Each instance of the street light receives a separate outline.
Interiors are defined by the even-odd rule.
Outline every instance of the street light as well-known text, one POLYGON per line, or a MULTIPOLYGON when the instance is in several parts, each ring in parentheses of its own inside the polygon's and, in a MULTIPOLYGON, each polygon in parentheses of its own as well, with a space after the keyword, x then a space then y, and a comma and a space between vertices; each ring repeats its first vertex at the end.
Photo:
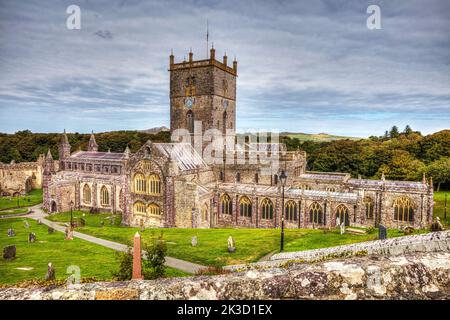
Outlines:
POLYGON ((282 170, 280 175, 279 178, 281 182, 282 186, 282 210, 281 229, 281 234, 280 251, 283 251, 284 247, 284 209, 285 211, 284 204, 284 191, 285 185, 287 178, 287 176, 284 170, 282 170))
POLYGON ((72 200, 71 200, 69 204, 70 206, 71 217, 70 222, 71 229, 73 229, 73 206, 74 204, 72 200))

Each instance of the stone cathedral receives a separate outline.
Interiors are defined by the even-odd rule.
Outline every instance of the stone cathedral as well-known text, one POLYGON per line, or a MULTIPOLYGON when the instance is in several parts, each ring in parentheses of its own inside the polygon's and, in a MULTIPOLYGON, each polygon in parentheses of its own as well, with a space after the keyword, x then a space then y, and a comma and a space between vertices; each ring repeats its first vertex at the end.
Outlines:
POLYGON ((59 161, 57 169, 50 151, 44 159, 42 181, 44 196, 44 208, 52 213, 67 211, 71 208, 95 212, 122 213, 123 225, 153 227, 173 227, 196 228, 233 227, 277 228, 283 219, 287 228, 324 228, 335 227, 337 221, 353 226, 376 226, 380 224, 390 227, 406 226, 423 227, 431 222, 433 210, 433 187, 425 178, 421 182, 387 181, 383 176, 381 180, 356 179, 345 173, 306 172, 306 154, 302 151, 287 151, 283 144, 249 139, 236 143, 236 96, 237 60, 229 64, 225 55, 221 61, 217 60, 212 47, 208 58, 196 61, 190 51, 188 61, 176 62, 172 53, 169 59, 170 85, 170 124, 172 135, 181 130, 187 140, 164 143, 147 142, 134 154, 127 148, 123 153, 99 152, 95 137, 91 135, 88 150, 72 152, 66 134, 62 134, 59 149, 59 161), (222 137, 223 152, 209 149, 204 137, 208 131, 218 132, 222 137), (258 159, 276 159, 277 166, 263 165, 258 159), (216 161, 207 161, 205 155, 208 151, 216 161), (284 180, 284 202, 281 200, 284 180))

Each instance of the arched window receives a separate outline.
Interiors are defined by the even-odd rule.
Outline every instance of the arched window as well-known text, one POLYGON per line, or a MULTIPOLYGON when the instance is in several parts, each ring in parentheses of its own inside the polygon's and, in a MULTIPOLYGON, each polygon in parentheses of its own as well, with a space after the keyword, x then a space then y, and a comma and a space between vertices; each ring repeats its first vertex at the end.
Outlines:
POLYGON ((258 184, 259 182, 259 177, 258 173, 255 173, 255 183, 258 184))
POLYGON ((160 209, 160 207, 156 204, 155 203, 151 203, 150 205, 149 203, 147 210, 148 214, 153 215, 159 215, 161 214, 160 209))
POLYGON ((336 188, 331 187, 327 187, 326 190, 328 192, 336 192, 336 188))
POLYGON ((322 224, 323 222, 323 211, 321 205, 316 202, 313 202, 310 207, 309 213, 310 215, 310 222, 316 224, 322 224))
POLYGON ((223 171, 220 171, 220 175, 219 180, 224 181, 224 175, 223 171))
POLYGON ((278 183, 278 176, 276 173, 274 176, 274 185, 277 185, 278 183))
POLYGON ((190 133, 194 133, 194 115, 192 111, 193 110, 189 110, 186 115, 186 125, 187 129, 190 133))
POLYGON ((134 177, 134 191, 137 193, 145 193, 147 189, 146 184, 145 178, 143 174, 139 173, 136 173, 134 177))
POLYGON ((246 217, 251 217, 252 213, 252 204, 249 198, 245 196, 244 196, 242 197, 241 197, 239 202, 240 208, 240 215, 246 217))
POLYGON ((241 176, 240 172, 237 172, 236 175, 236 182, 240 182, 241 180, 241 176))
POLYGON ((91 202, 91 189, 88 184, 85 184, 83 188, 83 203, 86 204, 90 204, 91 202))
POLYGON ((139 201, 136 201, 134 204, 134 213, 136 214, 145 215, 146 213, 146 206, 143 202, 139 201))
POLYGON ((344 222, 345 226, 349 226, 349 213, 348 209, 345 205, 341 204, 336 208, 336 219, 339 218, 339 223, 340 223, 344 222))
POLYGON ((226 194, 222 195, 220 200, 221 206, 221 213, 224 214, 232 214, 232 202, 230 197, 226 194))
POLYGON ((273 204, 271 200, 267 198, 264 198, 261 202, 261 215, 262 219, 273 219, 273 204))
POLYGON ((365 197, 363 202, 365 207, 365 212, 367 220, 368 219, 373 219, 374 217, 374 203, 371 197, 365 197))
POLYGON ((297 220, 298 212, 297 204, 295 201, 289 200, 285 205, 285 219, 289 221, 295 221, 297 220))
POLYGON ((393 205, 394 209, 394 220, 402 222, 412 222, 414 217, 414 211, 412 203, 409 197, 400 197, 395 200, 393 205))
POLYGON ((160 195, 161 191, 161 182, 159 176, 155 174, 151 174, 148 180, 149 181, 149 185, 148 190, 149 190, 149 194, 154 195, 160 195))
POLYGON ((204 203, 201 210, 202 219, 203 221, 207 221, 208 219, 208 215, 209 211, 208 206, 206 203, 204 203))
POLYGON ((100 194, 100 202, 102 206, 108 206, 110 205, 110 201, 109 192, 106 186, 102 186, 100 194))
POLYGON ((223 123, 222 121, 223 128, 223 132, 225 135, 226 131, 227 115, 227 113, 225 110, 223 113, 223 123))

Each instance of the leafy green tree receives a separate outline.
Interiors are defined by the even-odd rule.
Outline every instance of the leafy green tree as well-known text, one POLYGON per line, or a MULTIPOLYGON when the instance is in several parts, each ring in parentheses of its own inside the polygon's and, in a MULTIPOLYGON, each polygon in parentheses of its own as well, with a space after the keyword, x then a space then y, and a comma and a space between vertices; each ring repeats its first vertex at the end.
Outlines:
POLYGON ((407 124, 403 132, 403 133, 407 135, 411 134, 413 132, 410 126, 408 125, 407 124))
POLYGON ((144 269, 144 275, 145 279, 154 279, 159 278, 164 276, 165 272, 165 258, 167 250, 166 244, 163 237, 163 231, 157 239, 155 239, 152 245, 144 245, 144 250, 146 254, 146 258, 144 261, 145 268, 144 269))
POLYGON ((133 262, 133 255, 132 248, 129 243, 128 251, 124 252, 116 252, 116 261, 118 262, 119 266, 118 270, 113 270, 111 273, 114 279, 120 281, 124 281, 131 280, 132 276, 133 262))
POLYGON ((415 181, 420 180, 421 176, 425 169, 425 164, 419 160, 416 159, 412 156, 406 151, 402 150, 396 150, 393 154, 391 161, 389 163, 381 165, 375 177, 379 179, 384 172, 386 179, 393 180, 410 180, 415 181))
POLYGON ((397 126, 393 126, 390 131, 389 134, 390 138, 397 138, 399 135, 399 131, 397 126))
POLYGON ((450 182, 450 157, 443 157, 438 160, 436 160, 431 163, 427 166, 426 171, 427 175, 432 177, 433 178, 433 182, 438 184, 437 187, 437 191, 441 190, 440 189, 441 184, 448 183, 450 182))

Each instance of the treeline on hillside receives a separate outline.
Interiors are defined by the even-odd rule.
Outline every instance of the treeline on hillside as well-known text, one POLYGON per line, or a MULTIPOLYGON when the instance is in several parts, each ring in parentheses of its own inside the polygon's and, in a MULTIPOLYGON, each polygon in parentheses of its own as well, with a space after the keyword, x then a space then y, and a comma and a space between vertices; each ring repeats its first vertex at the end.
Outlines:
POLYGON ((386 179, 399 180, 420 180, 424 172, 428 177, 432 177, 438 188, 443 184, 450 184, 450 130, 445 130, 424 136, 420 132, 414 131, 408 126, 401 133, 395 125, 390 131, 379 137, 373 136, 367 139, 355 140, 339 140, 324 142, 301 141, 295 138, 281 137, 281 141, 287 144, 288 150, 295 150, 299 148, 306 151, 308 156, 308 170, 316 171, 347 172, 354 177, 360 175, 364 178, 380 178, 384 171, 386 179))
MULTIPOLYGON (((49 147, 54 159, 58 159, 58 147, 61 137, 61 133, 34 133, 27 130, 17 132, 14 134, 0 134, 0 162, 8 163, 14 160, 17 162, 35 161, 41 153, 46 154, 49 147)), ((128 144, 131 152, 135 152, 148 140, 155 142, 170 142, 170 132, 160 132, 156 134, 152 134, 136 131, 115 131, 95 134, 96 141, 99 146, 99 151, 123 152, 128 144)), ((72 152, 81 149, 86 151, 90 135, 91 134, 67 133, 72 152)))
MULTIPOLYGON (((308 170, 331 172, 349 172, 354 178, 360 175, 364 178, 380 178, 384 171, 386 179, 401 180, 421 180, 424 171, 428 177, 432 176, 434 181, 439 188, 441 184, 450 184, 450 130, 445 130, 432 134, 424 136, 419 132, 412 130, 408 125, 401 133, 395 126, 380 137, 373 136, 367 139, 355 140, 338 140, 327 142, 303 141, 283 135, 280 140, 285 143, 290 151, 300 148, 308 153, 308 170)), ((54 158, 58 160, 58 144, 61 138, 61 133, 32 133, 28 131, 21 131, 14 134, 0 134, 0 162, 8 163, 12 160, 19 162, 36 160, 40 153, 45 153, 50 148, 54 158)), ((170 142, 170 132, 162 132, 155 134, 133 131, 115 131, 95 134, 96 140, 99 145, 99 151, 123 152, 127 144, 132 152, 136 152, 148 139, 154 142, 170 142)), ((90 134, 69 133, 68 138, 74 152, 79 149, 86 150, 90 134)))

